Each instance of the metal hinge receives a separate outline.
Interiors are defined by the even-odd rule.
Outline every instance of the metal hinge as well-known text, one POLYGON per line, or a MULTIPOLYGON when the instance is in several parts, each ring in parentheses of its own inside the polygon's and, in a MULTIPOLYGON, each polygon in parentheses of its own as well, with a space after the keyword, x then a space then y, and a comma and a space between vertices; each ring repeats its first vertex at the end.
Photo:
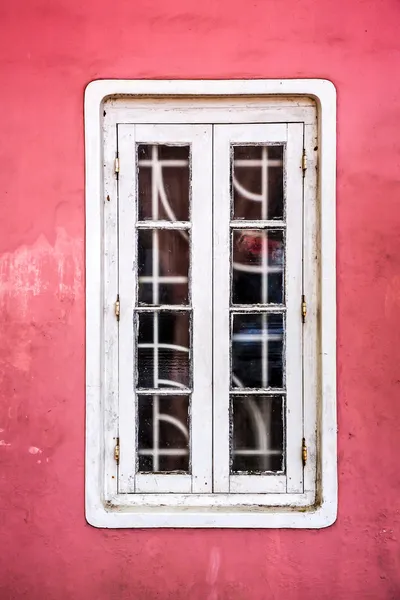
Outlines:
POLYGON ((114 163, 114 173, 116 174, 117 180, 119 175, 120 169, 120 163, 118 153, 117 154, 114 163))
POLYGON ((305 149, 303 149, 302 160, 302 165, 303 177, 307 168, 307 157, 305 149))
POLYGON ((119 464, 120 455, 120 451, 119 438, 117 438, 117 442, 114 449, 114 458, 117 464, 119 464))
POLYGON ((302 295, 301 307, 302 321, 304 323, 306 319, 307 311, 307 307, 305 295, 302 295))
POLYGON ((302 441, 302 460, 303 466, 305 466, 307 461, 307 448, 305 440, 305 438, 303 438, 302 441))
POLYGON ((120 304, 119 295, 117 295, 117 297, 116 301, 114 305, 114 310, 117 321, 121 320, 120 319, 120 304))

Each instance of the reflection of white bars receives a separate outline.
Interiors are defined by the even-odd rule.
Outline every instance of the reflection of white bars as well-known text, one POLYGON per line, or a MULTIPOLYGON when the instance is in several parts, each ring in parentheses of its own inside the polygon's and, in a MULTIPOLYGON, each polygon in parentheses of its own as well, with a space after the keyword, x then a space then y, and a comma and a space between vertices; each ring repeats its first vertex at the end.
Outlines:
MULTIPOLYGON (((166 284, 185 283, 188 281, 188 278, 184 276, 159 276, 157 279, 158 283, 166 284)), ((154 277, 152 276, 140 276, 138 279, 140 284, 141 283, 154 283, 154 277)))
MULTIPOLYGON (((267 329, 264 326, 261 333, 253 334, 243 334, 241 333, 232 335, 232 340, 236 342, 242 342, 246 343, 257 342, 280 341, 283 339, 283 335, 279 334, 269 334, 267 329)), ((268 387, 263 385, 262 387, 268 387)))
MULTIPOLYGON (((263 402, 263 414, 254 400, 250 398, 245 408, 248 408, 250 416, 253 422, 255 445, 255 449, 233 449, 233 454, 237 455, 256 456, 263 458, 262 465, 263 470, 267 470, 269 466, 268 457, 282 452, 271 449, 267 432, 271 431, 271 422, 272 408, 269 402, 263 402)), ((261 153, 261 159, 238 159, 233 161, 234 167, 261 167, 261 190, 259 194, 245 189, 238 181, 233 171, 232 177, 234 189, 245 199, 251 202, 261 202, 261 220, 265 222, 268 218, 268 167, 280 167, 284 164, 282 160, 268 160, 268 146, 262 146, 261 153)), ((261 376, 262 388, 268 388, 268 341, 280 341, 284 338, 282 334, 268 334, 267 314, 261 311, 261 333, 251 334, 233 334, 232 342, 246 343, 261 342, 261 376)), ((233 262, 233 269, 237 271, 261 274, 261 303, 264 305, 268 303, 268 275, 272 273, 279 273, 283 272, 283 266, 268 265, 268 232, 262 229, 261 233, 262 241, 262 265, 250 265, 233 262)), ((232 381, 239 387, 243 387, 242 383, 232 372, 232 381)))
MULTIPOLYGON (((138 160, 139 167, 151 167, 151 188, 152 220, 140 224, 146 228, 152 228, 152 274, 138 277, 139 283, 147 283, 152 285, 152 305, 159 305, 159 284, 167 284, 186 283, 189 278, 181 276, 162 276, 159 271, 160 263, 159 240, 159 231, 165 227, 154 227, 159 224, 159 199, 171 222, 176 222, 181 233, 185 239, 189 239, 187 233, 181 229, 168 199, 164 185, 162 168, 167 167, 188 167, 188 161, 182 160, 158 160, 158 145, 152 145, 151 160, 138 160)), ((157 473, 160 469, 159 456, 182 456, 188 453, 188 449, 160 449, 160 422, 166 422, 181 431, 188 441, 189 435, 187 426, 174 416, 160 412, 160 395, 167 395, 156 393, 151 396, 153 400, 152 420, 153 436, 152 449, 138 449, 139 455, 151 455, 153 460, 152 470, 157 473)), ((137 343, 138 348, 153 348, 153 389, 157 391, 160 385, 166 386, 180 390, 186 388, 181 383, 159 378, 159 349, 165 349, 189 353, 189 348, 173 344, 159 343, 159 310, 149 310, 153 316, 153 343, 137 343)), ((170 390, 170 394, 177 392, 170 390)))

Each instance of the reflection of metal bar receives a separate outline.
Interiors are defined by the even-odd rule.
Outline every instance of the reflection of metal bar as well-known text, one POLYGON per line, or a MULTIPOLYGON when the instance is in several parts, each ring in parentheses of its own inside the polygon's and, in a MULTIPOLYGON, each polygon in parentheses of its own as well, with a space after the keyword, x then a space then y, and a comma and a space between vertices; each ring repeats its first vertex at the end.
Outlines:
POLYGON ((283 267, 279 266, 269 266, 265 264, 261 265, 250 265, 246 264, 246 265, 239 263, 233 261, 233 269, 236 270, 249 273, 259 273, 263 275, 263 276, 270 273, 280 273, 283 271, 283 267))
POLYGON ((185 385, 181 383, 176 382, 171 380, 161 379, 158 380, 158 385, 162 385, 169 386, 171 387, 180 389, 185 390, 187 389, 185 385))
POLYGON ((260 341, 262 342, 266 340, 269 341, 281 341, 283 338, 283 334, 271 334, 261 333, 259 334, 235 334, 232 336, 232 340, 239 343, 244 342, 256 342, 260 341))
MULTIPOLYGON (((169 284, 178 283, 186 283, 188 280, 188 278, 184 276, 159 276, 158 279, 159 283, 169 284)), ((154 278, 152 277, 154 276, 140 276, 138 279, 140 283, 152 283, 154 278)))
MULTIPOLYGON (((184 387, 175 389, 171 393, 171 389, 161 388, 152 389, 148 388, 145 389, 137 388, 137 394, 142 396, 143 395, 149 396, 150 395, 167 396, 171 397, 172 396, 183 396, 191 394, 191 389, 184 387)), ((160 383, 163 380, 159 380, 160 383)))
POLYGON ((176 344, 160 343, 159 336, 159 312, 166 310, 172 312, 188 312, 192 307, 177 305, 159 305, 160 295, 160 284, 176 284, 188 282, 188 276, 160 276, 160 231, 173 229, 179 231, 181 236, 188 241, 191 223, 186 221, 177 221, 174 211, 168 200, 163 179, 162 167, 189 167, 189 161, 175 160, 159 160, 159 146, 155 144, 151 146, 151 159, 138 161, 139 168, 146 167, 151 167, 151 220, 137 222, 135 227, 139 230, 152 230, 152 258, 151 273, 138 278, 139 283, 147 283, 152 285, 152 304, 145 306, 136 307, 136 312, 151 313, 153 320, 153 341, 148 343, 137 343, 138 348, 147 348, 152 349, 153 359, 153 390, 144 390, 136 389, 137 393, 152 397, 152 449, 138 449, 139 455, 148 455, 152 457, 152 471, 157 473, 160 469, 159 456, 180 456, 188 454, 188 450, 180 448, 174 449, 160 449, 160 421, 168 423, 181 432, 189 440, 189 430, 179 418, 162 412, 162 397, 182 396, 189 396, 191 390, 182 384, 166 379, 159 379, 159 350, 164 349, 189 353, 189 348, 176 344), (159 214, 160 202, 169 220, 161 219, 159 214), (167 386, 167 389, 158 389, 159 385, 167 386))
POLYGON ((172 425, 182 432, 186 439, 188 440, 189 436, 187 428, 181 421, 175 417, 171 415, 165 413, 161 413, 159 416, 159 420, 162 421, 166 422, 172 425))
POLYGON ((230 312, 234 314, 259 313, 265 312, 271 314, 280 314, 286 312, 286 306, 278 304, 274 304, 270 303, 269 305, 247 305, 235 304, 235 306, 229 308, 230 312))
MULTIPOLYGON (((235 167, 259 167, 265 164, 263 158, 261 159, 237 159, 233 161, 235 167)), ((268 159, 267 166, 270 167, 279 167, 283 166, 283 161, 279 159, 268 159)), ((266 149, 265 145, 262 150, 266 149)))
MULTIPOLYGON (((168 159, 164 160, 158 160, 156 163, 162 167, 184 167, 188 166, 189 162, 188 160, 181 160, 168 159)), ((142 167, 153 167, 154 163, 153 164, 153 160, 145 159, 143 159, 138 161, 138 165, 142 167)))
MULTIPOLYGON (((234 189, 250 202, 261 202, 261 219, 254 221, 240 221, 240 228, 249 230, 254 229, 260 231, 262 238, 262 246, 261 265, 249 265, 233 262, 233 270, 241 272, 259 274, 261 278, 261 305, 266 305, 268 301, 268 275, 283 272, 283 265, 268 265, 267 241, 268 229, 277 228, 284 229, 287 224, 283 221, 275 221, 268 220, 268 171, 269 167, 282 167, 283 160, 268 160, 268 146, 262 146, 260 160, 233 160, 234 169, 238 167, 257 167, 261 169, 261 188, 260 193, 255 193, 244 188, 232 173, 232 181, 234 189)), ((258 465, 260 470, 267 471, 271 464, 267 457, 282 454, 281 450, 271 450, 270 445, 270 437, 272 428, 271 415, 271 403, 265 403, 260 407, 255 399, 266 393, 261 390, 251 391, 255 398, 250 397, 244 406, 250 417, 252 425, 252 437, 254 441, 255 449, 248 449, 233 450, 234 455, 252 456, 259 457, 258 465)), ((268 343, 275 341, 282 341, 284 334, 268 333, 268 322, 267 311, 255 306, 248 305, 243 312, 261 312, 261 331, 253 334, 245 333, 234 334, 231 338, 232 343, 248 343, 261 342, 261 387, 266 388, 269 382, 268 356, 269 352, 268 343)), ((238 398, 250 393, 232 371, 232 383, 241 389, 236 391, 238 398)), ((284 390, 269 390, 268 395, 284 394, 284 390)), ((238 229, 239 221, 231 221, 230 226, 238 229)), ((281 308, 284 313, 285 307, 281 308)), ((230 312, 234 312, 231 307, 230 312)))
POLYGON ((281 455, 283 451, 279 450, 272 450, 250 449, 241 449, 239 450, 233 450, 233 454, 237 455, 250 456, 252 455, 257 456, 266 456, 281 455))
MULTIPOLYGON (((186 449, 180 449, 176 448, 178 449, 159 449, 158 451, 158 455, 161 456, 183 456, 188 454, 188 450, 186 449)), ((139 454, 145 456, 152 456, 155 452, 151 449, 142 449, 138 451, 139 454)))
MULTIPOLYGON (((243 387, 240 383, 240 388, 234 388, 229 392, 232 396, 255 395, 260 395, 277 396, 286 395, 286 390, 277 388, 256 389, 243 387)), ((238 385, 235 381, 239 381, 237 377, 233 375, 233 379, 237 386, 238 385)))
MULTIPOLYGON (((153 279, 152 294, 153 304, 159 304, 159 284, 158 280, 159 272, 159 231, 153 229, 152 234, 152 273, 153 279)), ((159 444, 159 398, 155 395, 153 398, 152 410, 153 424, 153 471, 159 471, 159 458, 158 454, 159 444)), ((153 313, 153 385, 156 389, 159 374, 158 369, 159 320, 158 319, 158 313, 153 313)), ((158 197, 156 181, 153 175, 151 179, 152 203, 152 218, 158 221, 158 197)), ((158 147, 152 146, 152 162, 156 163, 158 159, 158 147)), ((154 170, 151 174, 154 175, 154 170)))
MULTIPOLYGON (((188 353, 190 349, 183 346, 165 343, 157 343, 156 341, 152 343, 140 343, 138 344, 138 348, 159 348, 168 349, 185 352, 188 353)), ((154 377, 155 381, 158 381, 158 371, 157 373, 157 379, 155 378, 155 374, 154 377)), ((158 316, 155 312, 154 317, 155 320, 158 316)), ((155 382, 155 386, 156 388, 156 384, 155 382)))
MULTIPOLYGON (((187 305, 158 305, 149 304, 141 306, 135 307, 135 312, 152 314, 157 311, 179 312, 183 312, 187 313, 190 312, 191 307, 187 305)), ((276 307, 275 310, 276 312, 276 307)))

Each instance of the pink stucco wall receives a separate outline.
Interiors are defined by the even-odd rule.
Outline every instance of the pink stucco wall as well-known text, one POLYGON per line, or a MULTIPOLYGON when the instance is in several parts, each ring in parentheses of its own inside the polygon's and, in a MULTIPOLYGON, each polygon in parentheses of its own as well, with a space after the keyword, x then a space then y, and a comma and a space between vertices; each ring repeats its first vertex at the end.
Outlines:
POLYGON ((1 471, 0 526, 0 599, 59 600, 165 599, 222 600, 332 600, 398 600, 400 596, 400 474, 398 454, 400 430, 400 3, 396 0, 131 0, 14 0, 0 4, 0 395, 0 449, 1 471), (84 186, 83 95, 86 83, 95 78, 168 78, 324 77, 332 80, 338 89, 338 400, 339 432, 339 517, 334 527, 318 531, 108 531, 91 528, 84 520, 84 186))

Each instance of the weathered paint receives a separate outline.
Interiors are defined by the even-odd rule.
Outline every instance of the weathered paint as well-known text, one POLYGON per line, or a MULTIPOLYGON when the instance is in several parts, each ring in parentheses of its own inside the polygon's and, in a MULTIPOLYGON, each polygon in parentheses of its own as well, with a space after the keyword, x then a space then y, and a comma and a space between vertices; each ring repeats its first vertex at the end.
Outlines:
POLYGON ((2 88, 0 118, 1 149, 0 286, 1 331, 0 354, 2 493, 0 503, 0 598, 125 600, 134 598, 256 600, 349 599, 396 600, 400 597, 400 475, 397 452, 400 431, 399 376, 400 320, 400 154, 399 3, 395 0, 375 2, 324 0, 251 1, 244 4, 238 0, 160 0, 137 2, 14 0, 1 6, 0 66, 2 88), (338 89, 338 325, 339 515, 336 525, 321 531, 112 531, 93 529, 85 523, 83 502, 84 412, 84 199, 83 90, 90 79, 103 78, 175 78, 318 77, 332 79, 338 89))

